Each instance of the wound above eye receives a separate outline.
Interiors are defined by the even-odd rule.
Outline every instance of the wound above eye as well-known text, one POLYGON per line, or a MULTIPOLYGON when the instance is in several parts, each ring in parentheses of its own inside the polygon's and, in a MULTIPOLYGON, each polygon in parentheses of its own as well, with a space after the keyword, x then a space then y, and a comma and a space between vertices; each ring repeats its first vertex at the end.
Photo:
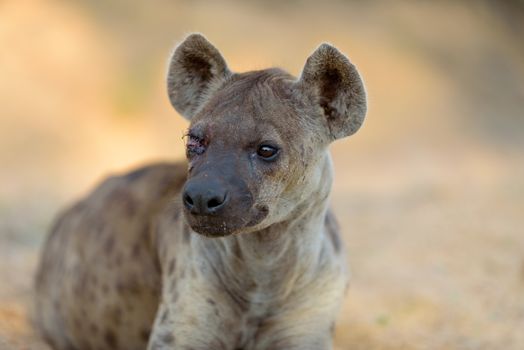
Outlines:
POLYGON ((205 140, 191 135, 189 135, 186 145, 187 152, 193 154, 201 154, 205 152, 206 146, 205 140))

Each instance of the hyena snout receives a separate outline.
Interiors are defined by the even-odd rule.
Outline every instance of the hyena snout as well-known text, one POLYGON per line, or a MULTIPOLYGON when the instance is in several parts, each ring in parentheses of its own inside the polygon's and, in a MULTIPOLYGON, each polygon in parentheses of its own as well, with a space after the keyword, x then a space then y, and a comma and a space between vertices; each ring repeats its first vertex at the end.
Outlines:
POLYGON ((214 173, 203 172, 188 179, 182 191, 182 201, 184 205, 184 213, 186 220, 195 232, 208 236, 223 236, 234 233, 239 233, 245 228, 259 223, 267 216, 267 211, 259 209, 255 203, 253 195, 244 181, 240 178, 221 177, 214 173))
POLYGON ((186 209, 193 215, 208 215, 212 216, 219 215, 227 205, 229 201, 229 194, 227 188, 218 181, 216 180, 195 179, 188 181, 183 192, 183 202, 186 209))

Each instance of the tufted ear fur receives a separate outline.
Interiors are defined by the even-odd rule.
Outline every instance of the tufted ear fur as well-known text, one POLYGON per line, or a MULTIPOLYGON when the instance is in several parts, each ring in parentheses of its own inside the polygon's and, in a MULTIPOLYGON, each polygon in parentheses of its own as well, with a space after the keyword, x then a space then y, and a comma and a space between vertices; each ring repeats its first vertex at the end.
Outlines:
POLYGON ((193 117, 198 110, 205 101, 206 96, 208 96, 224 82, 231 74, 224 59, 216 48, 201 34, 191 34, 180 44, 175 49, 169 63, 167 81, 167 88, 170 101, 174 108, 184 117, 189 120, 193 117))
POLYGON ((351 135, 359 129, 363 122, 367 110, 365 89, 362 81, 354 65, 341 53, 334 47, 325 43, 317 48, 307 60, 298 83, 299 88, 313 96, 314 103, 320 107, 328 125, 330 135, 333 140, 351 135))

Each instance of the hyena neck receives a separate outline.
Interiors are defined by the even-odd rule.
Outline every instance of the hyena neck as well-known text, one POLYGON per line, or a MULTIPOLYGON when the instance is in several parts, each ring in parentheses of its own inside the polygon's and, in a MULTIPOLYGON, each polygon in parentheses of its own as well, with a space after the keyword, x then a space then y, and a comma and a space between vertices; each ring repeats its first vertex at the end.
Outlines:
POLYGON ((262 288, 266 286, 281 294, 280 288, 289 289, 299 279, 314 278, 314 274, 318 271, 323 262, 325 245, 324 227, 332 178, 331 160, 327 154, 316 174, 317 179, 309 195, 305 196, 296 206, 288 218, 259 231, 250 233, 235 235, 214 239, 199 238, 203 252, 208 259, 213 260, 209 263, 221 267, 220 271, 228 281, 236 281, 240 290, 248 283, 254 284, 262 288))

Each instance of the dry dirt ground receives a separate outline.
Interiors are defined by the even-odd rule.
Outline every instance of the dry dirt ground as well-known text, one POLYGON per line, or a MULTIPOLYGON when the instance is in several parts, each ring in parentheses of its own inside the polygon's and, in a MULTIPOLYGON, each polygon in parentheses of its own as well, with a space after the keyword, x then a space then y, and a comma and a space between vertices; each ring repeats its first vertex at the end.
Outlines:
POLYGON ((336 350, 468 350, 524 350, 524 70, 520 13, 508 5, 518 1, 493 2, 490 8, 464 1, 419 2, 407 1, 258 1, 92 0, 13 0, 0 3, 0 165, 0 349, 46 349, 32 331, 28 318, 32 295, 32 281, 41 243, 56 212, 84 194, 105 175, 149 161, 182 157, 184 124, 171 109, 164 92, 164 64, 173 42, 192 30, 202 31, 221 49, 233 70, 241 71, 279 65, 298 75, 307 55, 322 41, 330 41, 353 59, 366 81, 370 107, 367 122, 357 135, 332 146, 336 175, 331 201, 341 223, 353 278, 336 330, 336 350))

